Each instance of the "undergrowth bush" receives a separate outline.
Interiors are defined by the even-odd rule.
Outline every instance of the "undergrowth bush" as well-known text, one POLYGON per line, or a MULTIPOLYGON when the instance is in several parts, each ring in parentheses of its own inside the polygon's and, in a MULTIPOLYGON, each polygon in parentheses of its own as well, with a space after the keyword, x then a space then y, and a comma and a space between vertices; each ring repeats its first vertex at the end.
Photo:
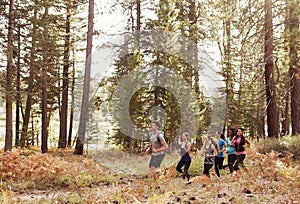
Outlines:
POLYGON ((103 169, 91 158, 83 156, 73 155, 73 150, 69 149, 62 150, 58 149, 50 149, 48 154, 41 154, 41 153, 25 149, 13 149, 12 151, 4 153, 0 153, 0 174, 1 182, 6 185, 0 185, 0 190, 5 189, 12 189, 16 191, 20 190, 33 189, 43 190, 48 189, 54 189, 66 187, 71 188, 81 188, 90 187, 93 185, 98 185, 101 181, 101 177, 103 174, 103 169))
POLYGON ((300 160, 300 135, 296 135, 298 136, 289 136, 283 137, 277 140, 278 139, 265 139, 260 141, 256 146, 259 152, 264 154, 269 153, 272 151, 276 151, 276 152, 280 153, 280 156, 285 157, 288 153, 292 153, 294 159, 300 160))
POLYGON ((295 156, 293 157, 297 160, 300 160, 300 135, 296 135, 298 136, 294 136, 284 137, 282 141, 283 145, 287 147, 289 151, 290 152, 295 156))

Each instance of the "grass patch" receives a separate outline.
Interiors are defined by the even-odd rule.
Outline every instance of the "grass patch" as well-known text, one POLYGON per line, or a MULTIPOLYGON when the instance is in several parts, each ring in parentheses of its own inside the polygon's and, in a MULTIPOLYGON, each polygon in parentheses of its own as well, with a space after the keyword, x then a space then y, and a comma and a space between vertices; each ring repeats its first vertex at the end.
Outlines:
POLYGON ((63 195, 59 197, 57 198, 59 199, 55 199, 59 202, 57 203, 68 203, 73 204, 82 203, 81 195, 79 195, 79 194, 75 192, 75 193, 70 194, 72 195, 63 195))
POLYGON ((198 154, 191 154, 192 160, 191 166, 190 166, 189 170, 189 174, 192 175, 202 175, 203 169, 203 158, 199 156, 199 152, 198 154))
POLYGON ((62 175, 58 180, 57 182, 58 186, 63 187, 69 187, 73 182, 73 181, 70 175, 66 174, 67 175, 62 175))
MULTIPOLYGON (((98 162, 98 164, 108 169, 111 173, 115 174, 116 173, 120 174, 137 175, 143 175, 148 174, 148 170, 150 158, 150 155, 131 154, 115 149, 108 149, 110 150, 105 150, 90 152, 91 156, 98 162)), ((179 155, 175 154, 171 154, 167 153, 161 164, 161 168, 167 168, 173 165, 179 161, 180 157, 179 155)))

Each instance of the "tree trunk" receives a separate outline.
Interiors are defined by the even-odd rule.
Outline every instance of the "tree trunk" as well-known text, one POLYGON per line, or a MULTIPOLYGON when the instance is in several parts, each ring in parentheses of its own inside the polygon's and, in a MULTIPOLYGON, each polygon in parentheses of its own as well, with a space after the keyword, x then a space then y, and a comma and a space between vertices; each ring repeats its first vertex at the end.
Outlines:
POLYGON ((192 46, 191 51, 192 51, 191 55, 193 59, 192 61, 193 69, 193 75, 194 79, 193 83, 193 87, 198 98, 199 97, 200 97, 199 78, 198 58, 198 46, 197 48, 198 42, 198 32, 196 24, 197 22, 196 5, 195 0, 189 0, 189 19, 190 23, 189 28, 189 37, 192 42, 192 46))
MULTIPOLYGON (((140 51, 140 37, 141 19, 141 4, 140 0, 136 0, 136 32, 135 30, 137 46, 138 51, 140 51)), ((135 134, 134 128, 134 124, 131 128, 132 129, 132 133, 129 139, 129 152, 131 155, 134 151, 134 142, 135 138, 134 134, 135 134)), ((134 107, 134 105, 135 101, 131 101, 131 106, 134 107)), ((134 29, 134 24, 132 24, 132 29, 134 29)))
POLYGON ((226 79, 225 77, 226 83, 226 116, 225 127, 229 126, 233 126, 233 127, 237 125, 237 121, 234 120, 234 117, 232 117, 234 102, 233 83, 233 73, 231 61, 231 23, 228 19, 225 22, 225 37, 226 41, 224 44, 224 55, 226 74, 226 79))
MULTIPOLYGON (((32 102, 33 88, 34 84, 35 66, 35 60, 36 40, 36 35, 37 27, 36 23, 37 19, 37 9, 36 6, 34 10, 33 23, 32 34, 31 38, 32 40, 31 44, 29 72, 29 78, 27 92, 27 97, 25 111, 25 115, 24 117, 22 129, 20 142, 20 146, 23 147, 25 146, 25 140, 27 140, 27 135, 29 122, 30 118, 32 102)), ((37 1, 35 1, 35 4, 37 4, 37 1)))
POLYGON ((20 86, 21 68, 20 62, 21 60, 21 29, 19 24, 18 29, 18 46, 17 53, 18 51, 17 58, 17 63, 16 68, 17 66, 16 81, 16 117, 15 134, 15 145, 17 148, 20 144, 20 113, 21 101, 20 86))
MULTIPOLYGON (((31 115, 31 128, 32 136, 31 141, 31 145, 34 145, 35 144, 34 139, 34 118, 32 113, 31 115)), ((38 142, 36 145, 38 146, 38 142)))
MULTIPOLYGON (((72 139, 73 125, 74 111, 75 99, 74 95, 75 87, 75 64, 74 59, 73 57, 72 63, 73 70, 72 71, 72 78, 71 95, 71 102, 70 113, 70 117, 69 121, 70 121, 69 127, 69 131, 68 136, 67 146, 70 147, 72 146, 72 139)), ((73 50, 73 55, 74 57, 74 48, 73 50)))
MULTIPOLYGON (((231 23, 232 25, 230 18, 228 18, 224 20, 223 25, 223 40, 222 44, 220 43, 219 42, 219 47, 221 55, 222 63, 222 72, 225 82, 225 115, 224 124, 223 128, 229 126, 233 127, 237 126, 238 120, 237 122, 236 118, 233 113, 235 112, 234 108, 234 104, 233 79, 233 68, 231 60, 232 53, 231 52, 231 23), (224 51, 222 53, 222 47, 224 51)), ((225 4, 224 13, 229 13, 232 4, 231 0, 227 0, 225 4)))
POLYGON ((273 49, 273 33, 272 10, 272 0, 265 0, 265 57, 264 55, 265 61, 265 75, 266 89, 267 111, 267 121, 268 133, 268 137, 273 137, 278 138, 279 128, 279 117, 276 99, 276 85, 274 77, 274 72, 273 49))
MULTIPOLYGON (((284 136, 289 135, 290 131, 289 129, 290 125, 289 111, 290 109, 289 110, 290 102, 289 104, 290 98, 290 92, 287 91, 286 93, 285 100, 285 107, 283 112, 282 110, 282 118, 283 116, 282 123, 282 129, 281 133, 283 137, 284 136)), ((286 90, 289 90, 290 82, 288 81, 286 85, 286 90)))
MULTIPOLYGON (((41 104, 42 110, 42 130, 41 147, 42 153, 47 153, 48 151, 48 130, 47 103, 48 98, 47 91, 47 82, 48 78, 47 76, 48 56, 48 47, 45 45, 47 45, 48 33, 48 26, 49 25, 45 24, 44 29, 44 42, 43 42, 45 49, 43 55, 43 66, 41 75, 42 77, 42 106, 41 104)), ((44 18, 47 22, 48 18, 48 7, 46 4, 45 9, 44 18)))
POLYGON ((88 25, 87 38, 86 58, 85 67, 84 83, 83 88, 83 92, 81 108, 80 119, 79 125, 78 136, 76 144, 76 148, 74 154, 82 155, 83 153, 83 148, 85 141, 86 125, 88 118, 89 102, 90 80, 91 64, 92 48, 93 30, 94 8, 94 0, 90 0, 89 3, 88 25))
POLYGON ((130 137, 129 140, 130 138, 129 143, 129 152, 131 155, 134 151, 134 137, 135 137, 134 133, 135 135, 134 128, 135 127, 131 127, 132 132, 130 137))
POLYGON ((5 151, 10 151, 12 148, 12 141, 13 135, 12 126, 12 97, 13 89, 12 91, 13 79, 13 40, 14 20, 14 0, 10 0, 9 7, 9 12, 8 33, 8 37, 7 56, 7 60, 6 81, 6 125, 5 146, 5 151))
MULTIPOLYGON (((282 127, 281 134, 282 136, 289 135, 290 119, 289 113, 290 107, 290 92, 288 91, 286 91, 285 96, 285 102, 284 100, 285 106, 284 111, 282 111, 282 119, 281 123, 282 127)), ((289 32, 289 20, 290 22, 289 10, 288 1, 290 1, 291 0, 286 0, 285 17, 284 28, 284 32, 287 33, 289 32)), ((290 90, 290 88, 291 80, 287 80, 285 86, 286 90, 290 90)), ((285 37, 284 41, 285 43, 289 42, 289 39, 286 34, 284 37, 285 37)), ((288 51, 287 47, 286 50, 287 51, 288 51)), ((288 74, 290 74, 289 72, 288 74)))
POLYGON ((70 46, 70 31, 71 11, 71 0, 68 0, 68 2, 66 2, 67 12, 66 20, 65 37, 64 59, 63 72, 63 79, 62 96, 62 100, 60 118, 60 132, 58 144, 58 148, 64 148, 66 147, 67 139, 67 122, 68 102, 68 84, 69 78, 68 74, 69 70, 69 66, 70 46))
POLYGON ((138 32, 140 32, 141 24, 141 4, 140 0, 136 0, 136 4, 137 14, 136 12, 137 16, 137 22, 136 27, 137 25, 136 30, 138 32))
POLYGON ((290 14, 289 23, 289 30, 291 35, 289 39, 289 52, 290 64, 289 68, 291 92, 291 117, 292 131, 292 135, 295 135, 300 134, 300 64, 297 64, 298 56, 297 52, 298 52, 297 48, 299 45, 299 36, 298 38, 299 32, 299 2, 298 0, 293 3, 293 1, 290 1, 289 8, 289 16, 290 14))

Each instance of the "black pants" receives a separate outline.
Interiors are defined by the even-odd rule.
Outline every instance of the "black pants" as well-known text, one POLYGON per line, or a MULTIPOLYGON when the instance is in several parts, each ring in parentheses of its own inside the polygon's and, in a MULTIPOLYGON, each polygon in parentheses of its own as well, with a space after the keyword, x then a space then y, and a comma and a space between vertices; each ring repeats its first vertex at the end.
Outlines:
POLYGON ((213 167, 213 164, 208 163, 204 163, 204 167, 203 174, 210 178, 209 170, 213 167))
POLYGON ((244 167, 242 168, 246 168, 244 164, 244 160, 246 156, 246 154, 241 154, 243 155, 237 155, 236 157, 237 159, 234 165, 234 170, 239 170, 239 166, 244 167))
POLYGON ((233 174, 234 169, 233 166, 237 158, 238 157, 234 154, 228 154, 228 166, 231 174, 232 172, 233 174))
POLYGON ((217 157, 216 155, 215 160, 215 171, 218 177, 220 177, 220 173, 219 170, 222 169, 223 169, 223 165, 224 157, 217 157))
POLYGON ((188 179, 190 176, 188 172, 191 162, 191 160, 183 160, 181 159, 178 163, 176 169, 178 172, 186 174, 184 175, 187 176, 188 179), (184 171, 182 171, 182 167, 184 167, 184 171))

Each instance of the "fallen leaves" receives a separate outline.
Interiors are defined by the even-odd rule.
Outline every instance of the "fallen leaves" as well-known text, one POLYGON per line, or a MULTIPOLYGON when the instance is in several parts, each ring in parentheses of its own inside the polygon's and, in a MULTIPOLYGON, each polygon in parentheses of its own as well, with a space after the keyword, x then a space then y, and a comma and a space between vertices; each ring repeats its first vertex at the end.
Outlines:
POLYGON ((12 201, 13 195, 14 197, 14 192, 10 191, 2 190, 1 191, 2 196, 1 195, 0 200, 2 204, 9 204, 13 203, 12 201), (2 198, 2 199, 1 201, 1 196, 2 198))
POLYGON ((175 164, 171 165, 170 167, 163 170, 160 177, 163 182, 164 183, 168 183, 177 176, 177 172, 176 169, 175 164))
POLYGON ((246 188, 245 188, 241 191, 246 194, 251 194, 252 193, 250 189, 246 188))
MULTIPOLYGON (((299 166, 292 159, 292 155, 287 154, 284 158, 274 151, 267 155, 257 153, 256 149, 249 149, 245 162, 249 172, 243 171, 242 174, 236 175, 229 174, 229 170, 221 170, 221 178, 216 178, 213 169, 211 171, 213 177, 209 178, 201 174, 201 169, 198 169, 198 175, 191 177, 188 186, 175 168, 175 164, 171 165, 159 172, 159 178, 156 186, 154 185, 150 175, 145 175, 141 176, 129 174, 109 174, 113 171, 106 172, 91 158, 84 156, 73 155, 73 150, 69 149, 50 149, 48 154, 42 154, 34 150, 16 149, 11 152, 5 153, 0 153, 0 175, 2 180, 1 185, 2 193, 1 191, 0 202, 9 202, 14 195, 12 191, 16 191, 24 197, 29 194, 31 196, 28 192, 30 186, 34 189, 40 189, 44 191, 38 191, 47 196, 43 199, 52 199, 56 201, 67 201, 71 203, 91 203, 116 202, 120 203, 124 202, 141 203, 145 202, 152 203, 206 203, 210 202, 225 203, 264 203, 268 202, 283 203, 295 203, 299 198, 300 179, 299 166), (52 187, 60 190, 63 188, 67 192, 49 193, 48 187, 52 187), (110 181, 111 177, 116 177, 114 181, 110 181)), ((120 154, 111 155, 116 163, 124 161, 124 157, 118 158, 120 154)), ((192 161, 202 163, 202 159, 194 156, 192 161)), ((40 198, 38 193, 32 197, 40 198)), ((114 166, 114 172, 119 170, 114 166)))
POLYGON ((204 176, 196 176, 190 179, 190 182, 193 183, 202 183, 206 185, 211 184, 212 182, 212 180, 206 176, 202 175, 204 176))
POLYGON ((73 181, 81 185, 85 185, 86 180, 92 181, 95 177, 100 175, 102 171, 97 163, 90 159, 83 157, 78 158, 78 156, 73 156, 73 150, 67 149, 63 150, 52 149, 48 151, 52 153, 44 154, 33 150, 23 149, 13 149, 12 151, 0 154, 0 176, 2 181, 10 183, 15 189, 26 188, 26 186, 14 186, 13 183, 20 183, 27 181, 37 188, 54 187, 62 181, 59 179, 65 178, 67 174, 71 178, 77 178, 73 181))

